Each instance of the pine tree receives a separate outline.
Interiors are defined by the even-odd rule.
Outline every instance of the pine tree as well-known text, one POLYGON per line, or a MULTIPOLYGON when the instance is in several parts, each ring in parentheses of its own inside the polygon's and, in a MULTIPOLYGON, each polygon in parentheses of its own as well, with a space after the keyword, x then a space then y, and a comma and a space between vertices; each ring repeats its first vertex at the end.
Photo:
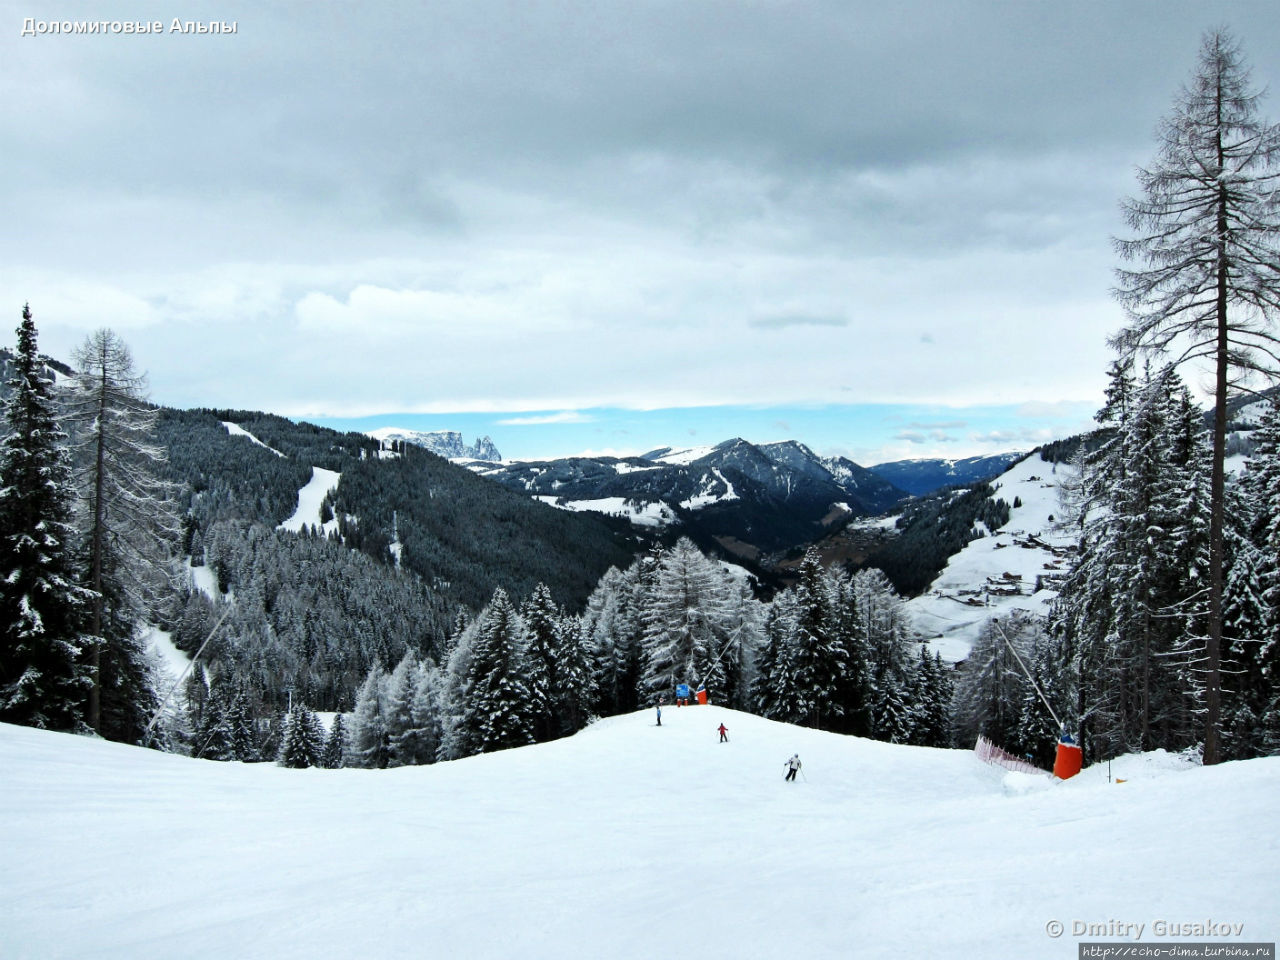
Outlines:
POLYGON ((558 724, 556 735, 562 736, 574 733, 587 725, 598 697, 596 681, 592 671, 593 659, 588 637, 582 619, 572 616, 564 616, 556 626, 554 658, 558 668, 559 681, 554 709, 558 724))
POLYGON ((874 731, 875 705, 875 686, 872 671, 872 653, 866 632, 867 627, 860 615, 858 595, 864 591, 866 582, 843 576, 833 582, 835 601, 835 625, 836 635, 849 656, 841 693, 843 708, 842 732, 852 735, 870 737, 874 731))
POLYGON ((851 600, 856 606, 857 635, 866 649, 868 682, 871 698, 871 732, 878 739, 904 742, 910 735, 907 705, 911 668, 910 639, 913 632, 902 601, 883 572, 872 567, 856 574, 851 584, 851 600))
POLYGON ((326 734, 319 718, 304 704, 299 703, 288 717, 277 761, 280 766, 297 769, 320 766, 324 758, 326 734))
POLYGON ((822 567, 816 550, 810 548, 802 559, 795 591, 792 630, 788 642, 794 701, 789 710, 797 723, 819 729, 837 730, 844 717, 844 700, 841 695, 849 669, 849 654, 837 635, 832 586, 822 567))
POLYGON ((1228 569, 1225 594, 1223 663, 1231 682, 1224 700, 1225 754, 1230 760, 1280 753, 1280 399, 1272 397, 1253 436, 1256 445, 1239 484, 1238 495, 1229 501, 1229 515, 1238 519, 1244 530, 1228 527, 1228 569))
POLYGON ((505 592, 498 587, 489 604, 478 617, 477 632, 463 689, 463 708, 458 722, 460 741, 468 753, 484 753, 533 743, 532 719, 530 715, 528 688, 522 660, 522 625, 505 592))
POLYGON ((910 733, 909 742, 915 745, 938 747, 950 746, 950 706, 952 694, 946 668, 937 653, 931 658, 927 645, 921 643, 919 660, 915 664, 909 685, 910 696, 908 705, 910 733))
POLYGON ((216 679, 210 681, 208 693, 196 731, 194 757, 217 761, 228 761, 238 759, 235 750, 235 731, 229 713, 231 704, 226 695, 226 684, 216 679))
POLYGON ((1062 654, 1074 663, 1078 701, 1069 714, 1081 720, 1082 745, 1091 760, 1133 750, 1180 749, 1195 741, 1195 712, 1204 683, 1195 668, 1205 660, 1205 623, 1209 557, 1210 507, 1206 479, 1207 452, 1201 423, 1184 385, 1170 368, 1136 383, 1126 371, 1112 371, 1116 378, 1099 420, 1113 425, 1110 439, 1085 461, 1080 487, 1081 540, 1078 558, 1062 586, 1051 614, 1062 654))
POLYGON ((532 720, 534 737, 538 742, 549 740, 559 732, 560 724, 556 712, 560 697, 560 673, 557 661, 558 633, 561 617, 547 585, 539 583, 523 606, 521 612, 526 641, 524 654, 526 681, 528 687, 529 713, 532 720))
POLYGON ((757 662, 757 673, 752 690, 754 711, 768 719, 788 721, 795 701, 794 674, 791 665, 791 643, 795 630, 795 591, 787 590, 778 594, 770 605, 765 620, 764 639, 757 662))
POLYGON ((1196 73, 1162 126, 1162 145, 1155 165, 1139 174, 1143 197, 1126 202, 1127 219, 1136 236, 1116 242, 1123 259, 1140 263, 1139 269, 1118 271, 1117 295, 1131 321, 1111 342, 1127 358, 1141 351, 1174 351, 1182 362, 1208 359, 1216 374, 1211 476, 1204 738, 1204 763, 1211 764, 1221 760, 1221 656, 1225 547, 1225 461, 1228 391, 1234 379, 1258 371, 1270 374, 1280 342, 1271 331, 1280 306, 1280 209, 1274 200, 1280 183, 1280 129, 1257 119, 1258 92, 1252 90, 1238 43, 1222 29, 1205 36, 1196 73))
POLYGON ((379 663, 370 669, 357 695, 351 726, 349 766, 383 769, 387 767, 391 758, 390 738, 385 710, 387 675, 379 663))
POLYGON ((639 705, 638 693, 641 664, 641 640, 644 630, 643 611, 657 564, 644 557, 624 571, 612 567, 604 574, 589 599, 583 617, 584 642, 594 662, 592 672, 597 695, 592 712, 604 715, 630 712, 639 705))
POLYGON ((322 760, 322 766, 328 769, 338 769, 344 767, 347 748, 346 728, 343 715, 339 712, 335 716, 327 738, 325 742, 322 760))
POLYGON ((57 424, 36 349, 36 330, 29 307, 24 307, 5 418, 8 434, 0 451, 0 721, 58 730, 73 730, 81 724, 88 681, 79 662, 90 594, 76 582, 69 553, 70 480, 68 461, 61 445, 65 438, 57 424))
POLYGON ((232 758, 244 762, 257 762, 260 758, 257 748, 252 711, 244 685, 240 682, 237 686, 227 709, 227 720, 231 735, 230 739, 232 758))
POLYGON ((1038 649, 1046 640, 1043 625, 1037 618, 1023 610, 1014 610, 1006 617, 993 617, 984 624, 965 663, 955 691, 955 717, 958 741, 963 745, 972 744, 980 734, 1007 750, 1016 751, 1025 742, 1022 730, 1023 704, 1030 686, 1017 659, 1019 655, 1024 664, 1035 659, 1038 649))
POLYGON ((383 719, 388 745, 388 768, 416 764, 416 752, 413 735, 412 701, 417 684, 418 663, 413 651, 406 651, 404 656, 392 672, 383 689, 383 719))
POLYGON ((727 694, 726 671, 717 657, 723 647, 730 642, 733 627, 729 622, 726 584, 717 567, 707 560, 687 538, 681 538, 660 560, 644 615, 644 633, 641 641, 643 662, 639 693, 646 702, 673 695, 676 685, 705 683, 713 700, 722 700, 727 694))
POLYGON ((90 673, 93 679, 88 712, 89 724, 105 736, 131 741, 137 731, 136 715, 149 713, 155 702, 154 684, 135 637, 157 593, 171 590, 175 581, 172 559, 182 531, 173 502, 174 486, 159 477, 166 454, 154 441, 157 410, 145 401, 145 379, 135 373, 128 347, 110 330, 98 330, 74 354, 78 369, 76 384, 67 399, 67 416, 71 429, 84 549, 85 580, 95 593, 90 629, 97 640, 91 651, 90 673))
POLYGON ((413 691, 409 706, 410 727, 400 735, 394 747, 405 763, 421 765, 435 763, 443 737, 443 728, 441 714, 441 701, 443 693, 443 677, 438 667, 428 659, 417 666, 413 691))

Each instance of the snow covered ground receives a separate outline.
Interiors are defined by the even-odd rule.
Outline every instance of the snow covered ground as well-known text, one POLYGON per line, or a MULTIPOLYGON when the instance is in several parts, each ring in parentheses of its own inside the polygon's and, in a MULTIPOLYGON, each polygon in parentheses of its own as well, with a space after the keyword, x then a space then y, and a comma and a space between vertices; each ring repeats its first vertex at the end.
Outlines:
POLYGON ((1035 455, 1011 467, 992 484, 1001 498, 1011 505, 1010 521, 999 530, 969 543, 951 559, 927 591, 906 604, 918 629, 949 663, 965 659, 983 625, 991 616, 1004 615, 1017 608, 1043 614, 1057 593, 1050 589, 1035 591, 1037 576, 1065 574, 1070 564, 1061 553, 1076 542, 1076 534, 1059 528, 1062 511, 1058 496, 1058 480, 1071 469, 1068 465, 1047 463, 1035 455), (1022 505, 1013 507, 1016 498, 1022 505))
POLYGON ((167 692, 168 688, 183 676, 190 664, 191 658, 174 644, 171 633, 155 627, 147 627, 143 642, 146 647, 158 661, 167 679, 162 691, 167 692))
POLYGON ((282 523, 278 528, 298 533, 304 526, 322 527, 327 535, 337 529, 337 520, 321 523, 320 507, 326 495, 338 486, 341 476, 338 472, 314 466, 311 480, 299 492, 298 506, 293 515, 282 523))
POLYGON ((251 433, 233 422, 226 421, 222 421, 222 424, 232 436, 242 436, 246 438, 254 444, 262 447, 277 455, 278 457, 285 458, 284 454, 263 442, 251 433))
POLYGON ((679 955, 715 958, 1075 958, 1072 921, 1144 923, 1148 942, 1154 921, 1243 923, 1240 941, 1275 941, 1280 930, 1280 839, 1272 828, 1280 782, 1280 758, 1193 768, 1165 755, 1127 759, 1126 783, 1108 783, 1099 768, 1063 784, 1025 776, 1018 785, 968 752, 896 746, 804 730, 715 707, 666 708, 660 729, 651 710, 606 720, 565 741, 422 768, 327 771, 211 763, 57 734, 0 725, 0 958, 194 958, 621 958, 679 955), (806 780, 784 783, 783 761, 798 750, 806 780), (1067 926, 1060 940, 1045 934, 1051 920, 1067 926), (724 721, 731 742, 718 744, 715 728, 724 721))
POLYGON ((538 495, 533 498, 554 507, 574 512, 590 511, 628 518, 633 524, 644 526, 663 526, 674 522, 676 518, 675 514, 665 502, 633 503, 622 497, 613 497, 562 502, 557 496, 538 495))

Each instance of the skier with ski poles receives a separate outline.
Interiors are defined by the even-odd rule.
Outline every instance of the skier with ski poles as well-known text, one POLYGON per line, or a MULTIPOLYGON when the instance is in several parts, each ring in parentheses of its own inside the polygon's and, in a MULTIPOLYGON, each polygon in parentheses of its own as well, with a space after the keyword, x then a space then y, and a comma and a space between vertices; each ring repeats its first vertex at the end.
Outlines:
POLYGON ((797 774, 800 770, 802 765, 799 759, 798 754, 794 754, 785 764, 788 768, 788 772, 784 779, 787 781, 794 781, 797 774))
POLYGON ((727 728, 723 723, 719 726, 718 731, 720 735, 720 742, 728 742, 727 733, 727 728))

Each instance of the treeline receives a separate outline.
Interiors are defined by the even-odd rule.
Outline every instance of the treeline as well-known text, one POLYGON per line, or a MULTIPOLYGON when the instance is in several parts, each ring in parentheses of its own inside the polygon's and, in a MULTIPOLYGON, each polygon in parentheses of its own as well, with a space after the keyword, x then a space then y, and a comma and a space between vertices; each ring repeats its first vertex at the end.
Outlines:
POLYGON ((37 333, 30 307, 24 307, 16 351, 8 358, 3 441, 0 445, 0 720, 48 729, 91 733, 131 743, 142 738, 159 703, 155 670, 143 642, 143 626, 174 587, 173 557, 180 526, 171 486, 159 475, 164 452, 154 444, 155 410, 144 402, 142 378, 134 372, 128 348, 109 330, 94 331, 75 352, 76 371, 56 388, 36 347, 37 333))
POLYGON ((220 618, 223 622, 202 657, 211 674, 237 682, 257 716, 270 716, 292 696, 322 710, 350 709, 355 688, 373 664, 395 662, 409 649, 421 655, 438 655, 450 623, 453 608, 412 573, 398 571, 326 538, 287 533, 245 521, 226 520, 215 523, 204 540, 204 554, 219 603, 196 588, 186 592, 165 619, 177 647, 194 655, 220 618))
POLYGON ((823 569, 813 549, 802 560, 798 582, 775 599, 769 610, 753 693, 754 708, 764 716, 786 722, 897 743, 947 747, 951 743, 950 704, 950 669, 916 640, 903 601, 882 572, 871 568, 850 576, 823 569))
POLYGON ((390 564, 393 522, 399 540, 401 565, 419 574, 431 587, 474 611, 483 605, 499 585, 511 595, 528 595, 539 582, 548 586, 557 602, 579 608, 608 567, 629 564, 637 544, 628 522, 622 519, 556 510, 457 466, 427 450, 399 443, 391 456, 345 461, 340 485, 325 505, 338 518, 344 543, 390 564))
MULTIPOLYGON (((325 739, 304 714, 289 726, 307 743, 279 760, 293 766, 312 756, 315 765, 347 765, 377 768, 431 763, 541 742, 577 732, 593 718, 670 702, 680 685, 705 689, 711 701, 806 726, 897 742, 942 746, 952 742, 950 671, 914 641, 903 602, 883 575, 873 570, 851 576, 823 570, 814 551, 805 556, 800 582, 766 606, 753 599, 749 583, 684 540, 604 575, 581 614, 568 613, 541 584, 521 603, 499 588, 475 618, 460 617, 440 655, 407 650, 393 669, 376 663, 366 675, 348 719, 325 739)), ((236 728, 230 712, 224 727, 236 728)))
POLYGON ((273 527, 292 515, 296 507, 299 489, 310 480, 312 473, 310 461, 282 457, 227 431, 220 414, 206 410, 179 411, 160 407, 157 422, 157 441, 168 452, 164 475, 182 486, 182 505, 187 515, 185 553, 199 555, 202 536, 216 521, 241 520, 273 527))

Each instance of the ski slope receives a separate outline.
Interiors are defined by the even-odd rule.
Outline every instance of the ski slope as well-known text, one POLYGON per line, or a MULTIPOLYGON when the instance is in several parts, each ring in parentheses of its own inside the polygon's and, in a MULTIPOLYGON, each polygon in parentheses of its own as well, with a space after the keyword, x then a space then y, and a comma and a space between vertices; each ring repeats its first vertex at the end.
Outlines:
POLYGON ((263 442, 251 433, 233 422, 227 421, 221 421, 224 428, 233 436, 242 436, 248 439, 252 443, 265 449, 273 453, 280 458, 286 458, 286 455, 263 442))
POLYGON ((428 767, 384 771, 304 770, 199 761, 86 739, 0 725, 0 850, 0 958, 401 958, 635 958, 680 955, 708 958, 1075 958, 1075 937, 1048 938, 1048 921, 1226 921, 1244 923, 1242 940, 1274 941, 1280 931, 1280 841, 1272 828, 1280 782, 1280 758, 1198 769, 1157 754, 1116 764, 1124 784, 1108 783, 1099 768, 1063 784, 984 766, 969 752, 895 746, 805 730, 710 706, 665 709, 660 729, 650 711, 609 719, 563 741, 428 767), (784 783, 783 762, 798 750, 806 780, 784 783), (719 745, 715 728, 724 721, 731 742, 719 745))
POLYGON ((325 497, 338 486, 342 474, 338 472, 314 466, 311 480, 299 490, 298 505, 294 514, 279 525, 278 529, 299 533, 304 526, 315 526, 323 529, 327 536, 337 530, 336 518, 324 524, 321 519, 321 506, 325 497))

